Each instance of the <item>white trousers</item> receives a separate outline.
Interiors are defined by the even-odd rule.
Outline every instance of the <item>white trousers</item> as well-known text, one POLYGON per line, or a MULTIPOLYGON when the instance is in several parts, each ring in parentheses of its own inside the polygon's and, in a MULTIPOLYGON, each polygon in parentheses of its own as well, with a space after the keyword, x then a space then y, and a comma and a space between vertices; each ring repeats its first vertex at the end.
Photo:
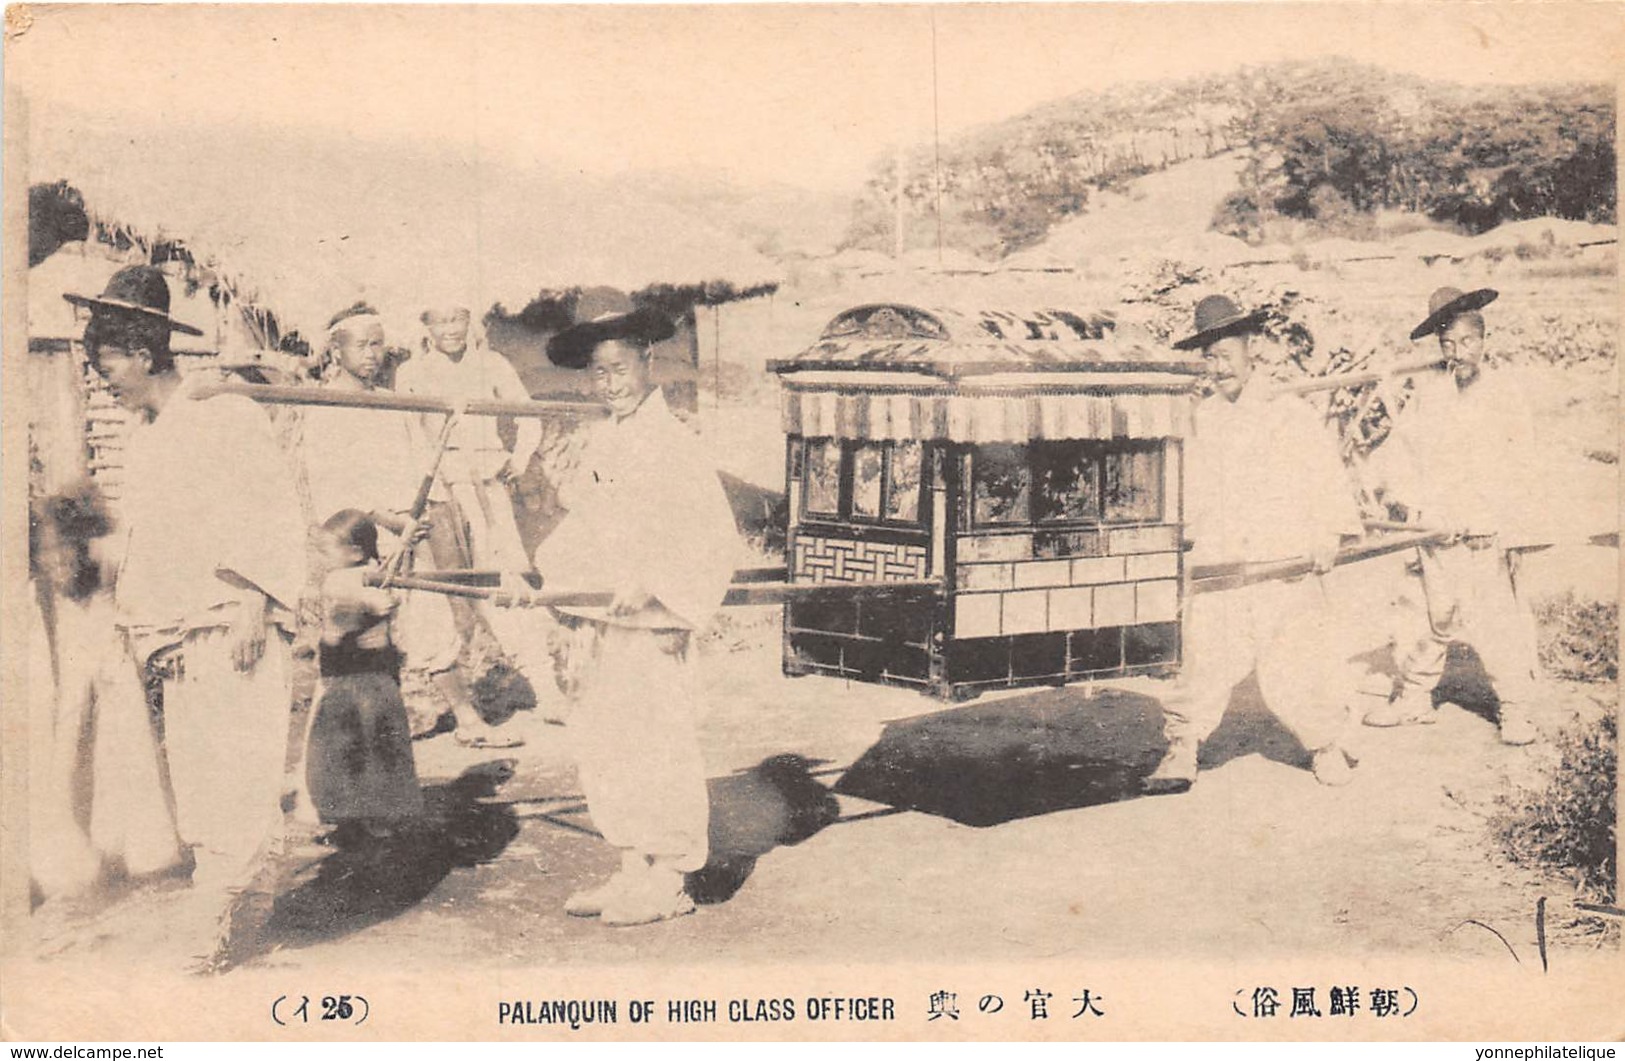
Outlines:
POLYGON ((28 680, 30 700, 30 865, 33 878, 46 898, 71 894, 96 882, 104 862, 117 862, 130 875, 140 876, 171 868, 179 862, 177 839, 160 773, 159 753, 140 675, 128 654, 111 644, 115 636, 110 609, 104 601, 83 605, 60 599, 56 606, 55 652, 47 638, 45 620, 36 607, 28 680), (85 795, 78 783, 88 762, 90 773, 88 833, 80 826, 85 795))
POLYGON ((291 698, 289 646, 274 627, 268 631, 264 655, 250 671, 234 669, 229 630, 219 627, 187 632, 177 665, 163 680, 164 738, 176 808, 176 824, 183 840, 194 847, 198 876, 234 879, 252 864, 257 853, 281 833, 281 798, 290 736, 291 698))
POLYGON ((1401 643, 1400 674, 1406 690, 1430 691, 1443 674, 1448 645, 1455 640, 1474 648, 1502 704, 1527 704, 1533 695, 1538 673, 1537 625, 1525 601, 1516 593, 1505 550, 1495 547, 1475 549, 1462 545, 1451 548, 1422 550, 1421 559, 1423 585, 1427 603, 1428 629, 1408 645, 1401 643))
POLYGON ((91 806, 90 833, 93 844, 103 857, 121 859, 127 871, 137 876, 171 867, 179 861, 176 830, 162 786, 159 767, 159 755, 142 675, 127 658, 119 658, 104 669, 96 684, 93 737, 94 789, 91 806))
POLYGON ((622 850, 661 859, 676 869, 687 872, 699 870, 707 860, 709 809, 704 764, 698 740, 696 703, 686 632, 647 631, 574 619, 573 663, 576 675, 570 726, 581 783, 593 822, 606 841, 622 850))
MULTIPOLYGON (((503 572, 528 570, 531 566, 518 528, 511 494, 503 480, 450 483, 452 496, 466 521, 472 565, 478 568, 495 568, 503 572)), ((530 624, 515 610, 496 607, 482 601, 475 606, 504 651, 531 677, 547 673, 546 657, 536 649, 530 624)))
POLYGON ((1168 737, 1202 741, 1218 728, 1235 687, 1255 671, 1264 704, 1309 751, 1317 750, 1339 741, 1349 720, 1349 705, 1332 617, 1319 579, 1313 576, 1292 581, 1271 581, 1188 598, 1183 633, 1184 659, 1179 679, 1163 708, 1168 737))
MULTIPOLYGON (((446 671, 457 664, 461 641, 450 600, 443 595, 417 591, 408 591, 400 595, 401 602, 393 621, 394 640, 402 653, 404 668, 430 675, 446 671)), ((420 542, 413 549, 411 559, 415 569, 430 567, 434 563, 428 542, 420 542)), ((399 539, 390 534, 390 546, 380 549, 386 556, 399 546, 399 539)))

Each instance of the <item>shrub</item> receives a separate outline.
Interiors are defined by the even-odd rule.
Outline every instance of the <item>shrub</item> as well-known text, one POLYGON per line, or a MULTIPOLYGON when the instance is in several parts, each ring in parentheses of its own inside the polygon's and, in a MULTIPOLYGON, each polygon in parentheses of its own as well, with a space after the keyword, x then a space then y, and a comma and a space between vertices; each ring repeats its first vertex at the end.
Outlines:
POLYGON ((1539 603, 1535 609, 1540 628, 1540 655, 1542 664, 1550 675, 1574 680, 1592 682, 1616 681, 1618 677, 1618 605, 1617 601, 1579 600, 1570 592, 1539 603))
POLYGON ((1615 859, 1617 720, 1609 710, 1595 720, 1561 732, 1553 742, 1560 759, 1541 789, 1522 789, 1501 798, 1493 825, 1507 855, 1515 862, 1536 865, 1571 879, 1584 899, 1611 904, 1617 892, 1618 870, 1615 859))

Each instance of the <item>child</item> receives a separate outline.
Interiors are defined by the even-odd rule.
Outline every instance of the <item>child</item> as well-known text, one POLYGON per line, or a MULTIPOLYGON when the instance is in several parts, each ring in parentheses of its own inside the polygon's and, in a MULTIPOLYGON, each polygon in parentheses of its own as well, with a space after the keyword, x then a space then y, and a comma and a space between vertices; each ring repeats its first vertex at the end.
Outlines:
POLYGON ((363 512, 350 508, 334 514, 322 526, 321 547, 327 567, 322 589, 323 617, 319 650, 321 693, 309 728, 306 762, 307 788, 321 821, 379 839, 422 813, 422 797, 414 767, 408 717, 399 686, 400 655, 391 641, 390 624, 397 601, 388 591, 364 585, 365 574, 378 570, 377 527, 363 512))

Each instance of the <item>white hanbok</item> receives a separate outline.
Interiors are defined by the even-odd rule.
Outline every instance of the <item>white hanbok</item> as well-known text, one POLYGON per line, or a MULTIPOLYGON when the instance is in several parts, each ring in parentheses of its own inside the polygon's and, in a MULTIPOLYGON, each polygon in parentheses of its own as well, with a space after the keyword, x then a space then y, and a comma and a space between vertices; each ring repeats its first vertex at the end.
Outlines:
POLYGON ((163 677, 163 731, 179 831, 198 859, 194 879, 236 876, 276 832, 281 822, 280 802, 291 719, 290 643, 306 578, 305 527, 290 460, 279 445, 266 414, 251 400, 233 395, 194 400, 185 380, 153 423, 134 430, 128 446, 123 507, 125 547, 115 591, 117 618, 136 668, 149 668, 163 677), (232 662, 235 625, 245 584, 268 597, 268 634, 263 655, 253 666, 239 671, 232 662))
MULTIPOLYGON (((1307 558, 1337 546, 1341 536, 1362 532, 1353 487, 1338 453, 1334 436, 1310 405, 1292 396, 1271 400, 1257 376, 1234 404, 1217 395, 1200 404, 1186 452, 1186 535, 1195 543, 1189 563, 1265 564, 1307 558)), ((1188 598, 1183 630, 1184 660, 1180 679, 1165 709, 1170 733, 1202 741, 1218 727, 1235 686, 1255 671, 1265 704, 1309 751, 1334 744, 1348 723, 1350 681, 1320 577, 1311 575, 1288 580, 1275 579, 1188 598)))
POLYGON ((631 416, 592 425, 577 472, 559 493, 568 514, 535 553, 545 590, 644 590, 655 601, 632 615, 610 616, 604 608, 559 608, 562 621, 574 631, 571 730, 583 789, 594 824, 610 845, 660 859, 680 871, 698 870, 706 862, 708 813, 704 763, 698 740, 699 698, 693 670, 693 635, 709 626, 722 602, 741 554, 736 526, 716 469, 698 438, 673 415, 658 387, 631 416))
POLYGON ((1526 400, 1512 371, 1487 371, 1464 391, 1447 375, 1425 381, 1402 415, 1389 441, 1387 493, 1407 506, 1417 524, 1466 534, 1463 544, 1421 549, 1421 566, 1427 613, 1425 628, 1400 643, 1401 686, 1418 693, 1431 690, 1443 673, 1449 642, 1460 641, 1473 646, 1503 706, 1527 704, 1535 694, 1539 673, 1537 628, 1527 600, 1515 590, 1515 564, 1508 550, 1556 541, 1561 533, 1561 510, 1548 502, 1549 485, 1540 479, 1536 434, 1526 400))

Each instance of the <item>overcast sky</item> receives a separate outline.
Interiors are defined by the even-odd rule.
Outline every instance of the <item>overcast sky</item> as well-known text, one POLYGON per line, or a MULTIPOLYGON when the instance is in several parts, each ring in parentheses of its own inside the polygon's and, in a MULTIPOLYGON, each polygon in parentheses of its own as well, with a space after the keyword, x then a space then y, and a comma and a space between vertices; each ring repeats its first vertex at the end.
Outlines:
POLYGON ((1457 81, 1612 80, 1622 61, 1619 5, 1553 3, 1512 7, 1475 4, 1106 6, 712 7, 393 8, 285 7, 37 8, 34 26, 8 48, 7 78, 27 86, 35 121, 51 121, 63 106, 139 132, 157 125, 173 131, 209 125, 286 128, 448 149, 464 155, 610 175, 632 168, 725 172, 741 182, 779 181, 824 189, 850 186, 897 141, 929 142, 933 123, 933 23, 940 127, 945 137, 1065 95, 1129 80, 1175 77, 1288 58, 1336 54, 1457 81))

